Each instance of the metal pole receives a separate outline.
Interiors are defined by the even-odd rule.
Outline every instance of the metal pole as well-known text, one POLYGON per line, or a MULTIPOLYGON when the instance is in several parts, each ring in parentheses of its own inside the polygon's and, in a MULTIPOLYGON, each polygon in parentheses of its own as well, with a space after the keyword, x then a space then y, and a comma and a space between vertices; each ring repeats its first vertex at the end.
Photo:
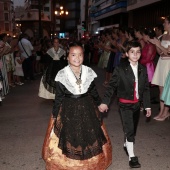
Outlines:
POLYGON ((38 0, 39 12, 39 38, 42 38, 42 29, 41 16, 41 0, 38 0))
POLYGON ((56 20, 55 11, 56 5, 56 1, 53 0, 52 5, 52 17, 53 27, 53 31, 52 35, 53 33, 52 38, 54 38, 54 34, 56 29, 56 20))

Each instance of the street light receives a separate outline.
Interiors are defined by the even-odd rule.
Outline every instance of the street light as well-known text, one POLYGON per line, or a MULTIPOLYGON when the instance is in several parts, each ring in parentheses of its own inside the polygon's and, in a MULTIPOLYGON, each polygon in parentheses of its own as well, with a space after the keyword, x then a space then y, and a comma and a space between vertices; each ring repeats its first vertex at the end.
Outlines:
POLYGON ((62 7, 61 5, 60 10, 55 10, 54 14, 55 12, 55 15, 64 15, 62 14, 68 15, 68 11, 66 10, 65 12, 63 9, 63 5, 62 7))
POLYGON ((21 27, 22 25, 18 23, 16 23, 15 26, 14 33, 13 33, 15 36, 19 36, 21 33, 21 27))
POLYGON ((66 16, 70 13, 66 10, 65 10, 63 6, 60 6, 58 5, 56 10, 54 11, 55 17, 54 15, 55 25, 55 29, 56 27, 56 20, 58 17, 59 30, 62 30, 62 33, 64 31, 63 27, 64 23, 63 20, 65 15, 66 16))
POLYGON ((16 24, 16 27, 21 27, 21 24, 16 24))

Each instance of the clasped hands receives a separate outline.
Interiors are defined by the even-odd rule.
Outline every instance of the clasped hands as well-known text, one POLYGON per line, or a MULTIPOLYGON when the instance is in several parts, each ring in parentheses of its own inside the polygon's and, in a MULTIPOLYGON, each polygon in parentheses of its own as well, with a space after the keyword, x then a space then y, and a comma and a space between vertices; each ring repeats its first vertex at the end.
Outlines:
POLYGON ((160 46, 161 43, 160 40, 154 37, 153 39, 149 39, 149 43, 150 42, 155 45, 158 46, 160 46))
POLYGON ((103 112, 107 112, 109 108, 108 107, 107 105, 102 103, 102 105, 101 103, 98 107, 99 111, 103 113, 103 112))

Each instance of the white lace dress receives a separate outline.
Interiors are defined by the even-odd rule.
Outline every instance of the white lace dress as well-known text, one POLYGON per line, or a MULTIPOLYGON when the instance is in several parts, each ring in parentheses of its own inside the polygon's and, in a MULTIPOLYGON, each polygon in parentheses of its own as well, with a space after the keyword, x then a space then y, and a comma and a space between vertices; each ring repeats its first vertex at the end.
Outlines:
MULTIPOLYGON (((161 59, 161 57, 160 57, 157 64, 156 69, 154 73, 153 79, 152 80, 152 84, 156 85, 161 86, 163 87, 167 76, 170 69, 170 59, 161 59)), ((165 47, 166 48, 168 48, 168 45, 170 45, 170 41, 168 40, 162 40, 161 43, 161 45, 165 47)))

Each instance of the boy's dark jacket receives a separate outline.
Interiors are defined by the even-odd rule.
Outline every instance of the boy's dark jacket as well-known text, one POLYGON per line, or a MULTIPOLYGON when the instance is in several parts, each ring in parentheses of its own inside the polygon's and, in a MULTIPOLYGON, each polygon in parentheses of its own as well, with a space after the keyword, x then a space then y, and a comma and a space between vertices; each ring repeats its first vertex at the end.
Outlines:
MULTIPOLYGON (((109 105, 113 93, 116 93, 118 98, 121 98, 129 100, 133 100, 134 98, 134 87, 135 77, 132 69, 128 60, 126 60, 126 61, 122 63, 114 69, 111 80, 110 79, 109 85, 106 91, 103 99, 103 103, 109 105)), ((143 104, 144 108, 151 108, 150 101, 150 89, 148 80, 147 71, 146 67, 138 63, 138 85, 139 101, 143 101, 143 104)))

